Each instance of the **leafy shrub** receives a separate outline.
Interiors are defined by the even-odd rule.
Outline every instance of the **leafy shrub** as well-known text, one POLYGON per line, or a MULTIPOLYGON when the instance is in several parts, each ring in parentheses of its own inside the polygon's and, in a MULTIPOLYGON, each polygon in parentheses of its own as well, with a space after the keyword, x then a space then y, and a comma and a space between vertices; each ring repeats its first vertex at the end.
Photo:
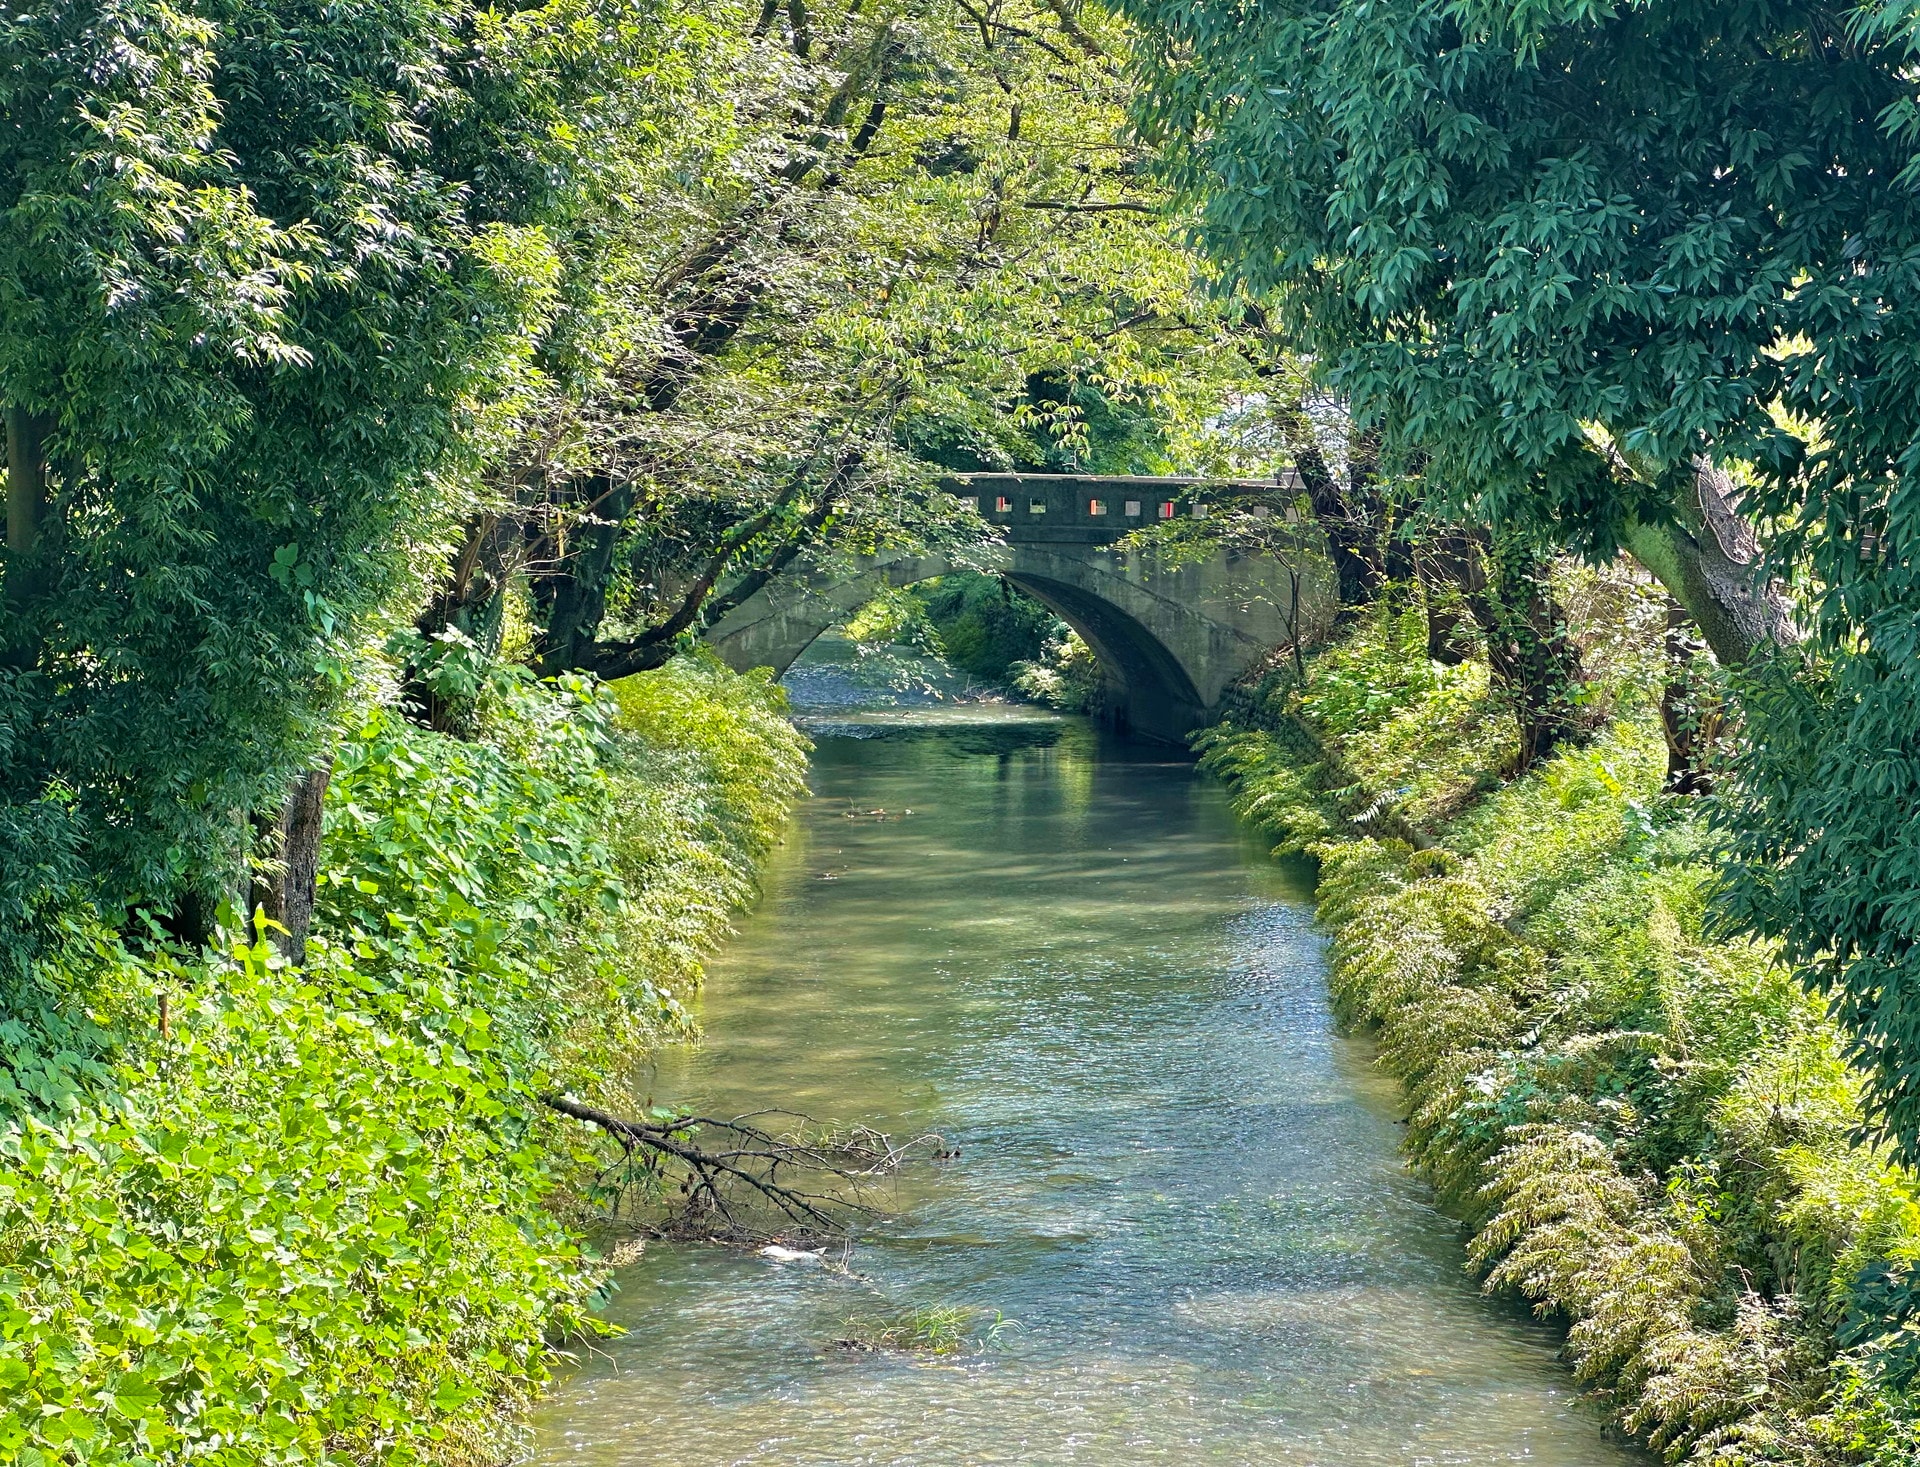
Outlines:
POLYGON ((11 1020, 0 1104, 0 1458, 25 1463, 478 1462, 496 1457, 502 1421, 543 1379, 552 1340, 587 1328, 599 1270, 568 1228, 568 1205, 591 1158, 537 1100, 546 1088, 617 1091, 639 1047, 685 1031, 676 999, 751 881, 799 784, 805 744, 782 717, 778 690, 705 663, 680 663, 613 688, 508 685, 482 738, 462 742, 373 710, 340 751, 330 796, 318 919, 305 972, 287 967, 267 941, 234 939, 217 954, 133 949, 76 920, 62 957, 92 1012, 11 1020))
POLYGON ((937 635, 940 653, 954 666, 986 682, 1007 687, 1014 681, 1016 663, 1042 661, 1047 641, 1058 635, 1061 624, 1045 606, 1012 588, 1002 577, 961 571, 914 585, 905 592, 937 635))
POLYGON ((856 611, 846 624, 845 631, 850 639, 864 647, 899 645, 936 657, 946 655, 941 635, 922 602, 906 590, 886 587, 856 611))
POLYGON ((1086 714, 1100 711, 1104 680, 1097 656, 1079 634, 1060 623, 1033 660, 1012 663, 1012 689, 1026 698, 1061 711, 1086 714))
POLYGON ((1201 753, 1201 767, 1229 784, 1234 812, 1273 843, 1276 853, 1293 854, 1332 833, 1334 816, 1323 799, 1318 780, 1323 767, 1311 758, 1309 750, 1299 743, 1287 744, 1265 731, 1244 731, 1225 724, 1198 734, 1193 745, 1201 753))
POLYGON ((543 1335, 581 1327, 592 1274, 581 1251, 537 1204, 553 1165, 507 1097, 488 1090, 484 1013, 445 1012, 443 1036, 413 1032, 377 1007, 346 1003, 273 963, 263 943, 199 971, 188 970, 168 1040, 148 1042, 121 1063, 118 1094, 49 1121, 23 1115, 1 1142, 0 1379, 8 1387, 0 1453, 22 1463, 199 1460, 231 1464, 317 1461, 325 1451, 347 1460, 414 1461, 475 1440, 474 1406, 512 1403, 542 1374, 543 1335))

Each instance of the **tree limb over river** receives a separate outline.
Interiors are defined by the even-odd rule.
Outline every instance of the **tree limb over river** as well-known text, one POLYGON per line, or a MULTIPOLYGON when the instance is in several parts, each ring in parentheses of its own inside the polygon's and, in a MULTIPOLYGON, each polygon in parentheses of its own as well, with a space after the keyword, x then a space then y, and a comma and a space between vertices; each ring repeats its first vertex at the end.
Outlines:
POLYGON ((948 1155, 938 1135, 920 1135, 898 1147, 884 1134, 862 1127, 810 1136, 798 1132, 780 1136, 751 1123, 754 1117, 717 1118, 680 1112, 657 1113, 642 1120, 624 1118, 551 1092, 540 1098, 550 1109, 599 1129, 620 1144, 627 1173, 620 1190, 638 1181, 656 1198, 682 1197, 648 1228, 663 1237, 697 1237, 726 1242, 763 1242, 784 1232, 756 1225, 756 1212, 764 1219, 768 1208, 808 1237, 841 1236, 855 1219, 882 1211, 864 1194, 872 1179, 893 1173, 917 1152, 938 1160, 948 1155))

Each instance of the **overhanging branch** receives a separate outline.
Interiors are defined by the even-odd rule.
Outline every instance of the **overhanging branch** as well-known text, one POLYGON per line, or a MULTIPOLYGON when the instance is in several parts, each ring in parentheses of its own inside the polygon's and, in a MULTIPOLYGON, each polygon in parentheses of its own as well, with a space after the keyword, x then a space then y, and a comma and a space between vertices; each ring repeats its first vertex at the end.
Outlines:
POLYGON ((841 1233, 852 1218, 877 1212, 861 1193, 868 1179, 891 1172, 917 1151, 942 1156, 940 1138, 926 1135, 897 1148, 882 1134, 864 1129, 810 1139, 802 1135, 778 1136, 754 1123, 753 1115, 725 1119, 687 1113, 642 1121, 621 1117, 557 1093, 539 1097, 552 1110, 599 1129, 618 1143, 628 1161, 638 1157, 667 1170, 661 1192, 686 1199, 655 1228, 665 1233, 757 1241, 772 1234, 752 1224, 751 1208, 768 1208, 786 1223, 813 1235, 841 1233), (817 1189, 813 1178, 830 1179, 830 1190, 817 1189))

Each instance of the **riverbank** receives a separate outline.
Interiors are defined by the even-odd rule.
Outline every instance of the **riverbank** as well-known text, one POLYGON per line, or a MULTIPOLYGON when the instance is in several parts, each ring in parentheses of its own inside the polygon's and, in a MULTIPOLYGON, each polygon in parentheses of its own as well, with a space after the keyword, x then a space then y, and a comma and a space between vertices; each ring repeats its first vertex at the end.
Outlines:
POLYGON ((1229 783, 1236 809, 1278 847, 1319 859, 1318 914, 1333 936, 1334 998, 1344 1021, 1377 1032, 1382 1066, 1403 1084, 1411 1162, 1471 1231, 1470 1257, 1489 1289, 1515 1291, 1570 1324, 1567 1349, 1580 1380, 1608 1399, 1621 1426, 1675 1462, 1909 1465, 1920 1447, 1911 1388, 1920 1359, 1920 1303, 1909 1272, 1920 1253, 1920 1199, 1913 1177, 1854 1139, 1863 1123, 1857 1082, 1843 1061, 1844 1038, 1766 948, 1711 935, 1712 837, 1699 799, 1662 793, 1666 759, 1655 700, 1656 639, 1637 660, 1629 627, 1588 655, 1602 716, 1592 739, 1509 781, 1515 738, 1483 665, 1430 662, 1422 618, 1373 610, 1307 665, 1304 681, 1285 668, 1243 693, 1227 723, 1201 736, 1204 764, 1229 783))
POLYGON ((768 682, 686 660, 610 687, 506 681, 489 692, 480 735, 467 741, 418 729, 387 708, 373 709, 341 747, 330 792, 316 924, 304 969, 290 968, 266 939, 211 954, 122 939, 75 914, 41 1006, 4 1016, 0 1073, 0 1458, 34 1467, 49 1463, 495 1462, 562 1338, 588 1332, 606 1269, 580 1241, 600 1163, 592 1140, 538 1101, 552 1090, 619 1104, 637 1057, 688 1032, 682 1004, 801 792, 806 748, 768 682))

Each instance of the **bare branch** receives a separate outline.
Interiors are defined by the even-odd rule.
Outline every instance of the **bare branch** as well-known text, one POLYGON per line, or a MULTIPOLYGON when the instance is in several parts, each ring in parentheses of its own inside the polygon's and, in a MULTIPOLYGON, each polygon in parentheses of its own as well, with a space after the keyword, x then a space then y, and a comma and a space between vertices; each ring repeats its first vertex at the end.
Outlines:
POLYGON ((646 1120, 619 1117, 559 1094, 546 1094, 540 1101, 557 1112, 600 1129, 619 1143, 626 1161, 640 1160, 662 1185, 660 1191, 686 1199, 653 1228, 663 1234, 757 1241, 773 1235, 766 1229, 754 1227, 748 1209, 754 1202, 769 1207, 784 1221, 811 1235, 842 1234, 853 1217, 874 1215, 877 1209, 861 1195, 863 1179, 889 1173, 917 1152, 945 1156, 938 1136, 925 1136, 898 1147, 882 1134, 863 1127, 809 1138, 800 1134, 780 1136, 754 1123, 763 1113, 726 1119, 687 1113, 646 1120), (802 1178, 830 1178, 828 1190, 817 1190, 802 1178))
POLYGON ((1158 216, 1162 211, 1160 206, 1128 201, 1092 202, 1080 202, 1056 200, 1021 201, 1019 207, 1034 210, 1067 213, 1090 213, 1132 212, 1158 216))

